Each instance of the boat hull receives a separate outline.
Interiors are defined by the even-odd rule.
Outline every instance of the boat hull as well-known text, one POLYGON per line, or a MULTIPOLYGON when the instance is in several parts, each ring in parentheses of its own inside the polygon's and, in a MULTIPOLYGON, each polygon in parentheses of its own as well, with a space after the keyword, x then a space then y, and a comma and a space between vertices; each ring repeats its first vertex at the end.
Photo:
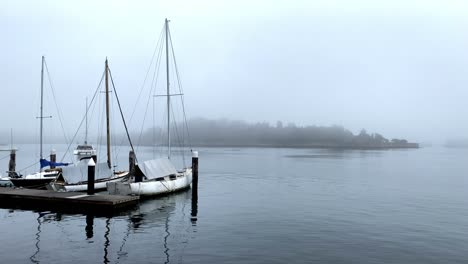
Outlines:
MULTIPOLYGON (((86 181, 74 184, 70 184, 58 183, 57 182, 49 184, 48 189, 51 189, 55 191, 78 192, 82 192, 87 191, 88 187, 88 185, 87 181, 86 181)), ((107 183, 112 182, 120 182, 124 181, 128 179, 128 172, 126 172, 117 175, 109 179, 107 179, 97 180, 94 185, 95 192, 96 191, 102 191, 107 189, 107 183)))
POLYGON ((0 178, 0 187, 12 187, 14 186, 9 177, 4 177, 0 178))
POLYGON ((156 196, 179 191, 185 189, 189 188, 192 181, 192 169, 187 169, 175 178, 177 179, 169 179, 168 177, 163 180, 157 180, 146 181, 135 183, 123 183, 125 182, 108 183, 107 187, 109 194, 120 195, 128 195, 151 196, 156 196))
POLYGON ((19 178, 15 179, 11 178, 10 180, 12 184, 16 187, 26 188, 31 189, 43 189, 43 190, 47 189, 46 187, 54 178, 31 179, 21 178, 19 178))

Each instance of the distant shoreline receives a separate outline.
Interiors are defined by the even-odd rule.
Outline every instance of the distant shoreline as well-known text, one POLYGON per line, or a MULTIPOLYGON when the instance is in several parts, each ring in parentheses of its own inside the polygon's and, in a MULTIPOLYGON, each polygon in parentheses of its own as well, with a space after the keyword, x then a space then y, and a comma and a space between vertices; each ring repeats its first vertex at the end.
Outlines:
MULTIPOLYGON (((285 148, 308 149, 331 149, 354 150, 378 150, 401 149, 416 149, 420 148, 418 143, 408 143, 405 145, 399 145, 389 146, 391 145, 383 146, 346 146, 319 144, 301 144, 297 145, 277 144, 192 144, 192 147, 203 147, 236 148, 285 148)), ((162 147, 165 145, 158 145, 158 147, 162 147)))

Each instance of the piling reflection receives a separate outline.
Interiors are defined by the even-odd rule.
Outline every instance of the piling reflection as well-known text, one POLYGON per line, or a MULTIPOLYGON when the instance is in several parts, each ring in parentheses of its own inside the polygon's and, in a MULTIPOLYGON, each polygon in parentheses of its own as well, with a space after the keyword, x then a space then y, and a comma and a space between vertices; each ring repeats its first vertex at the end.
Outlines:
POLYGON ((86 225, 85 230, 86 238, 89 239, 93 238, 94 233, 93 231, 94 219, 94 215, 90 214, 86 215, 86 225))
MULTIPOLYGON (((104 246, 103 259, 103 263, 110 263, 110 261, 108 255, 109 250, 110 242, 109 236, 111 231, 110 226, 110 224, 111 218, 107 217, 106 220, 104 238, 104 246)), ((94 220, 95 216, 93 214, 89 214, 87 215, 86 216, 86 222, 85 231, 86 239, 89 240, 93 238, 94 234, 94 220)))
POLYGON ((194 189, 192 189, 191 209, 191 217, 190 219, 193 226, 195 226, 198 219, 197 220, 198 208, 198 191, 194 189))

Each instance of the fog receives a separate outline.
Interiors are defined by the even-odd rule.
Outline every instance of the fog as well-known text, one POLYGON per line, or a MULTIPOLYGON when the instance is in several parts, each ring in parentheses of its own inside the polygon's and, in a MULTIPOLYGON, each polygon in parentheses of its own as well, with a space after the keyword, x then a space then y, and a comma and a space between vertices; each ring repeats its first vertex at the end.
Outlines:
MULTIPOLYGON (((101 78, 107 56, 126 118, 135 113, 130 123, 132 134, 147 130, 155 124, 142 121, 143 109, 134 107, 166 16, 170 21, 171 34, 184 90, 187 116, 193 118, 242 120, 250 123, 265 122, 273 126, 279 121, 305 126, 341 126, 357 135, 362 129, 391 138, 405 138, 412 142, 443 142, 448 139, 467 137, 468 133, 468 16, 468 3, 461 1, 242 1, 138 1, 52 1, 3 1, 0 11, 2 61, 0 68, 2 126, 0 143, 8 144, 10 131, 18 138, 38 138, 41 56, 45 57, 66 133, 72 136, 82 120, 86 98, 92 96, 101 78)), ((53 138, 63 133, 47 79, 44 109, 44 115, 53 115, 52 119, 44 121, 47 134, 53 138)), ((122 134, 123 126, 115 128, 122 134)))

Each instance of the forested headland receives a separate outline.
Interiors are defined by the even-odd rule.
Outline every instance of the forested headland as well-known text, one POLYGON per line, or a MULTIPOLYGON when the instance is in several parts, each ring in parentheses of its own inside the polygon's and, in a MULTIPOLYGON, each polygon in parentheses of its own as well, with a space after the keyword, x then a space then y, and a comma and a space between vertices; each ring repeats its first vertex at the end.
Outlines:
MULTIPOLYGON (((187 124, 189 133, 184 140, 190 139, 191 145, 196 146, 221 146, 244 147, 278 147, 311 148, 315 147, 326 148, 376 149, 397 148, 417 148, 420 146, 416 143, 410 143, 405 139, 388 139, 378 133, 369 133, 363 129, 356 136, 350 131, 340 126, 298 126, 292 123, 284 124, 279 120, 274 126, 266 122, 254 123, 248 123, 244 121, 236 121, 224 119, 218 120, 211 120, 198 118, 189 120, 187 124)), ((146 130, 139 144, 146 145, 151 145, 153 132, 146 130)), ((179 125, 178 131, 187 131, 184 127, 179 125)), ((182 139, 176 137, 172 137, 174 143, 182 139)), ((158 139, 165 138, 164 134, 159 136, 158 139)), ((157 143, 161 145, 163 141, 158 140, 157 143)))

